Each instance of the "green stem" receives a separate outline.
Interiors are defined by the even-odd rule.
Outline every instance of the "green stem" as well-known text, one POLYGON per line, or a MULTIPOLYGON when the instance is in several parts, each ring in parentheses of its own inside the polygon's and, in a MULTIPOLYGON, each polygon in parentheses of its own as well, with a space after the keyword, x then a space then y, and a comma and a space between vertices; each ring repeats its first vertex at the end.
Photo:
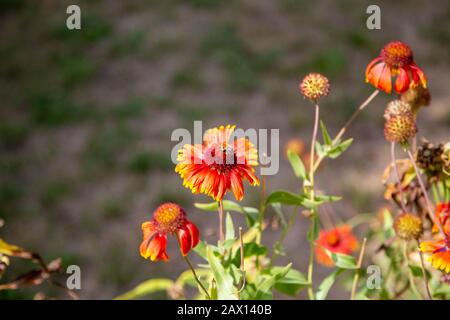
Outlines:
POLYGON ((360 276, 362 263, 365 251, 367 240, 367 238, 364 238, 360 253, 357 266, 353 280, 353 281, 350 300, 354 300, 355 298, 357 286, 358 281, 360 276))
MULTIPOLYGON (((315 300, 315 296, 313 286, 313 274, 314 258, 315 242, 315 238, 314 240, 313 237, 310 240, 310 251, 308 269, 308 284, 309 282, 308 291, 308 296, 310 300, 315 300)), ((311 218, 311 230, 310 235, 313 235, 313 230, 315 227, 317 216, 314 212, 311 218)))
POLYGON ((408 271, 408 276, 411 288, 411 289, 416 297, 420 299, 424 299, 423 298, 417 289, 417 288, 414 281, 414 277, 411 270, 409 266, 409 260, 407 250, 407 242, 405 241, 403 241, 403 254, 405 259, 406 267, 408 271))
POLYGON ((225 237, 224 232, 223 219, 224 213, 223 202, 221 199, 218 203, 219 221, 219 240, 221 244, 224 242, 225 237))
MULTIPOLYGON (((423 276, 424 284, 428 298, 429 300, 433 300, 432 296, 426 271, 424 263, 423 255, 420 249, 419 249, 420 263, 423 276)), ((421 248, 420 247, 420 242, 418 239, 417 242, 418 248, 421 248)))
MULTIPOLYGON (((289 219, 288 223, 284 229, 281 233, 279 238, 278 239, 275 244, 276 246, 280 246, 281 245, 288 234, 290 230, 294 224, 297 216, 297 209, 298 209, 295 205, 292 213, 289 219)), ((270 261, 270 265, 272 265, 275 260, 279 255, 278 253, 274 251, 270 261)))
MULTIPOLYGON (((315 298, 313 286, 313 276, 314 258, 315 236, 315 231, 316 219, 318 219, 318 214, 315 208, 312 211, 311 219, 311 223, 310 236, 311 234, 310 243, 310 253, 308 269, 308 281, 309 285, 308 290, 308 295, 310 300, 314 300, 315 298)), ((315 107, 315 115, 313 133, 311 142, 310 161, 310 173, 309 177, 311 185, 310 194, 311 201, 314 202, 315 188, 314 175, 315 145, 317 137, 318 126, 319 122, 319 115, 320 109, 318 104, 316 102, 315 107)))
POLYGON ((211 298, 208 292, 199 279, 196 273, 196 272, 187 256, 183 256, 191 271, 192 272, 195 279, 199 286, 201 287, 205 294, 209 301, 211 298))

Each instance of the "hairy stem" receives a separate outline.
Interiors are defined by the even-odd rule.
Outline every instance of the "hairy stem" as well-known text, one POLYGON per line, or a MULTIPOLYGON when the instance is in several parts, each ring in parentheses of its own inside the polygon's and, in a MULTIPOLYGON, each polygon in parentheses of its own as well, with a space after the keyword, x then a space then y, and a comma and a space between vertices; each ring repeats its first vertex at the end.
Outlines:
POLYGON ((315 144, 317 139, 317 135, 319 120, 319 111, 320 109, 318 104, 316 104, 315 107, 315 115, 313 133, 311 142, 310 161, 310 175, 309 177, 311 185, 311 200, 314 201, 314 187, 315 189, 314 180, 314 172, 315 148, 315 144))
MULTIPOLYGON (((310 239, 310 252, 308 268, 308 284, 309 282, 308 291, 308 296, 310 300, 315 300, 315 296, 313 286, 313 275, 314 257, 315 243, 315 239, 310 239)), ((314 214, 311 218, 311 231, 314 227, 315 223, 315 218, 316 220, 318 215, 314 214)))
MULTIPOLYGON (((317 139, 317 135, 319 120, 319 115, 320 109, 318 104, 316 102, 315 107, 315 115, 313 133, 311 142, 310 161, 310 174, 309 178, 311 185, 310 195, 311 201, 314 201, 315 192, 314 191, 315 187, 314 176, 315 144, 317 139)), ((315 238, 311 236, 310 243, 310 253, 308 269, 308 280, 309 284, 308 291, 308 295, 311 300, 314 300, 315 298, 313 287, 313 275, 315 238)), ((316 209, 314 207, 311 217, 311 228, 310 235, 313 235, 314 230, 316 222, 316 219, 318 219, 318 214, 316 209)))

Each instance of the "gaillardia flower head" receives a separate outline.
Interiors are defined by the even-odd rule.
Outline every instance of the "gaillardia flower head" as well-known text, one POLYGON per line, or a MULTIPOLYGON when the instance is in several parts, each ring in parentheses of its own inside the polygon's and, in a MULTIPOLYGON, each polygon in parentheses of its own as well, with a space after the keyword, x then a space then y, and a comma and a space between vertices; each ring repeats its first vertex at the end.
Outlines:
POLYGON ((400 41, 394 41, 387 44, 381 51, 379 56, 370 62, 366 69, 365 75, 366 81, 370 83, 378 89, 391 94, 392 88, 392 78, 396 77, 394 89, 397 93, 402 93, 406 91, 411 87, 415 87, 420 84, 426 89, 427 83, 425 73, 415 64, 413 57, 413 53, 410 47, 406 44, 400 41))
POLYGON ((183 180, 183 185, 191 189, 193 193, 202 193, 211 196, 217 201, 221 201, 227 191, 231 189, 237 201, 242 200, 244 195, 243 180, 247 179, 252 186, 259 185, 259 180, 255 175, 253 167, 258 165, 258 157, 257 150, 249 140, 244 137, 235 139, 231 139, 235 126, 226 125, 207 130, 203 139, 203 144, 191 145, 186 145, 180 150, 177 158, 178 162, 175 169, 183 180))
POLYGON ((316 258, 318 262, 326 266, 332 267, 334 264, 333 260, 329 256, 324 249, 326 249, 333 253, 350 254, 358 248, 358 242, 351 230, 351 227, 348 225, 344 225, 328 230, 321 230, 316 243, 315 254, 316 252, 316 258))
POLYGON ((417 133, 417 128, 415 119, 413 114, 411 112, 407 113, 403 113, 396 115, 392 115, 389 119, 385 121, 384 133, 386 140, 390 142, 405 143, 417 133))
POLYGON ((182 255, 186 256, 190 250, 199 244, 199 232, 196 226, 186 218, 186 214, 183 208, 176 204, 172 203, 164 203, 154 211, 152 220, 142 223, 143 240, 140 246, 140 253, 143 258, 155 261, 162 260, 167 261, 169 257, 166 252, 167 240, 167 234, 171 234, 177 237, 182 255))
POLYGON ((402 213, 395 218, 394 225, 394 229, 398 237, 402 239, 407 240, 419 239, 423 231, 423 227, 421 219, 413 214, 409 213, 402 213))
POLYGON ((310 73, 304 77, 299 86, 300 91, 304 97, 316 103, 320 98, 328 95, 330 90, 330 86, 328 78, 320 74, 316 73, 310 73))
POLYGON ((450 241, 447 236, 447 240, 431 241, 425 241, 420 243, 420 249, 422 252, 431 254, 429 260, 434 268, 446 273, 450 273, 450 241))

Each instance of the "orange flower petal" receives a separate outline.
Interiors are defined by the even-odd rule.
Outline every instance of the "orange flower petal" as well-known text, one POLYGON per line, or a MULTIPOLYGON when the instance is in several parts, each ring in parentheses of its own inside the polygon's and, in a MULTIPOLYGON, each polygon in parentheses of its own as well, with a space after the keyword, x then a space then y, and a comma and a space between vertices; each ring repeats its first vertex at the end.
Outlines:
POLYGON ((140 252, 143 257, 147 259, 148 258, 153 261, 162 260, 166 260, 169 258, 165 252, 167 244, 167 239, 166 235, 158 233, 152 238, 146 238, 142 243, 140 248, 140 252))
POLYGON ((415 64, 414 64, 410 66, 411 70, 413 74, 413 75, 417 75, 419 77, 421 84, 423 88, 427 88, 427 79, 423 71, 415 64))
POLYGON ((399 69, 399 74, 395 82, 395 91, 399 93, 402 93, 408 90, 409 89, 410 81, 408 74, 406 70, 402 68, 399 69))
POLYGON ((376 64, 382 61, 382 58, 380 57, 378 57, 376 58, 370 62, 366 68, 365 74, 366 80, 366 82, 370 82, 370 79, 373 77, 374 73, 373 74, 372 70, 375 65, 376 64))
POLYGON ((390 68, 385 64, 379 78, 379 81, 377 85, 377 88, 383 90, 387 93, 391 93, 392 89, 392 77, 390 68))
POLYGON ((231 188, 235 197, 238 201, 242 199, 243 197, 244 191, 243 187, 242 180, 238 175, 236 172, 232 172, 230 175, 231 188))

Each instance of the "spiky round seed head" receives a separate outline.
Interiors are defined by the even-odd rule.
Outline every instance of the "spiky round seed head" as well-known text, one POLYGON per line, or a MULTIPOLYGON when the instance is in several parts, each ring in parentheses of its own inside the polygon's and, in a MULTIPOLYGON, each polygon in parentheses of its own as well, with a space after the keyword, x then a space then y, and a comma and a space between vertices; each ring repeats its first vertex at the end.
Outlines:
POLYGON ((405 240, 419 239, 423 232, 423 228, 422 221, 419 217, 410 213, 402 213, 395 218, 394 225, 394 229, 398 237, 405 240))
POLYGON ((431 96, 429 91, 428 88, 424 88, 424 87, 420 85, 418 86, 412 87, 402 94, 401 95, 400 99, 405 102, 409 103, 411 106, 413 113, 416 113, 420 107, 422 107, 429 106, 431 101, 431 96))
POLYGON ((416 123, 414 117, 412 113, 407 113, 403 114, 397 115, 391 117, 385 121, 384 133, 386 140, 390 142, 403 143, 407 142, 410 138, 414 137, 417 132, 417 128, 416 123))
POLYGON ((387 106, 384 113, 384 118, 387 120, 393 116, 407 113, 411 113, 412 109, 410 104, 401 100, 396 100, 390 101, 387 106))
POLYGON ((328 78, 320 74, 316 73, 310 73, 304 77, 299 86, 300 91, 304 97, 309 99, 314 102, 317 102, 320 98, 328 95, 330 90, 330 86, 328 78))

